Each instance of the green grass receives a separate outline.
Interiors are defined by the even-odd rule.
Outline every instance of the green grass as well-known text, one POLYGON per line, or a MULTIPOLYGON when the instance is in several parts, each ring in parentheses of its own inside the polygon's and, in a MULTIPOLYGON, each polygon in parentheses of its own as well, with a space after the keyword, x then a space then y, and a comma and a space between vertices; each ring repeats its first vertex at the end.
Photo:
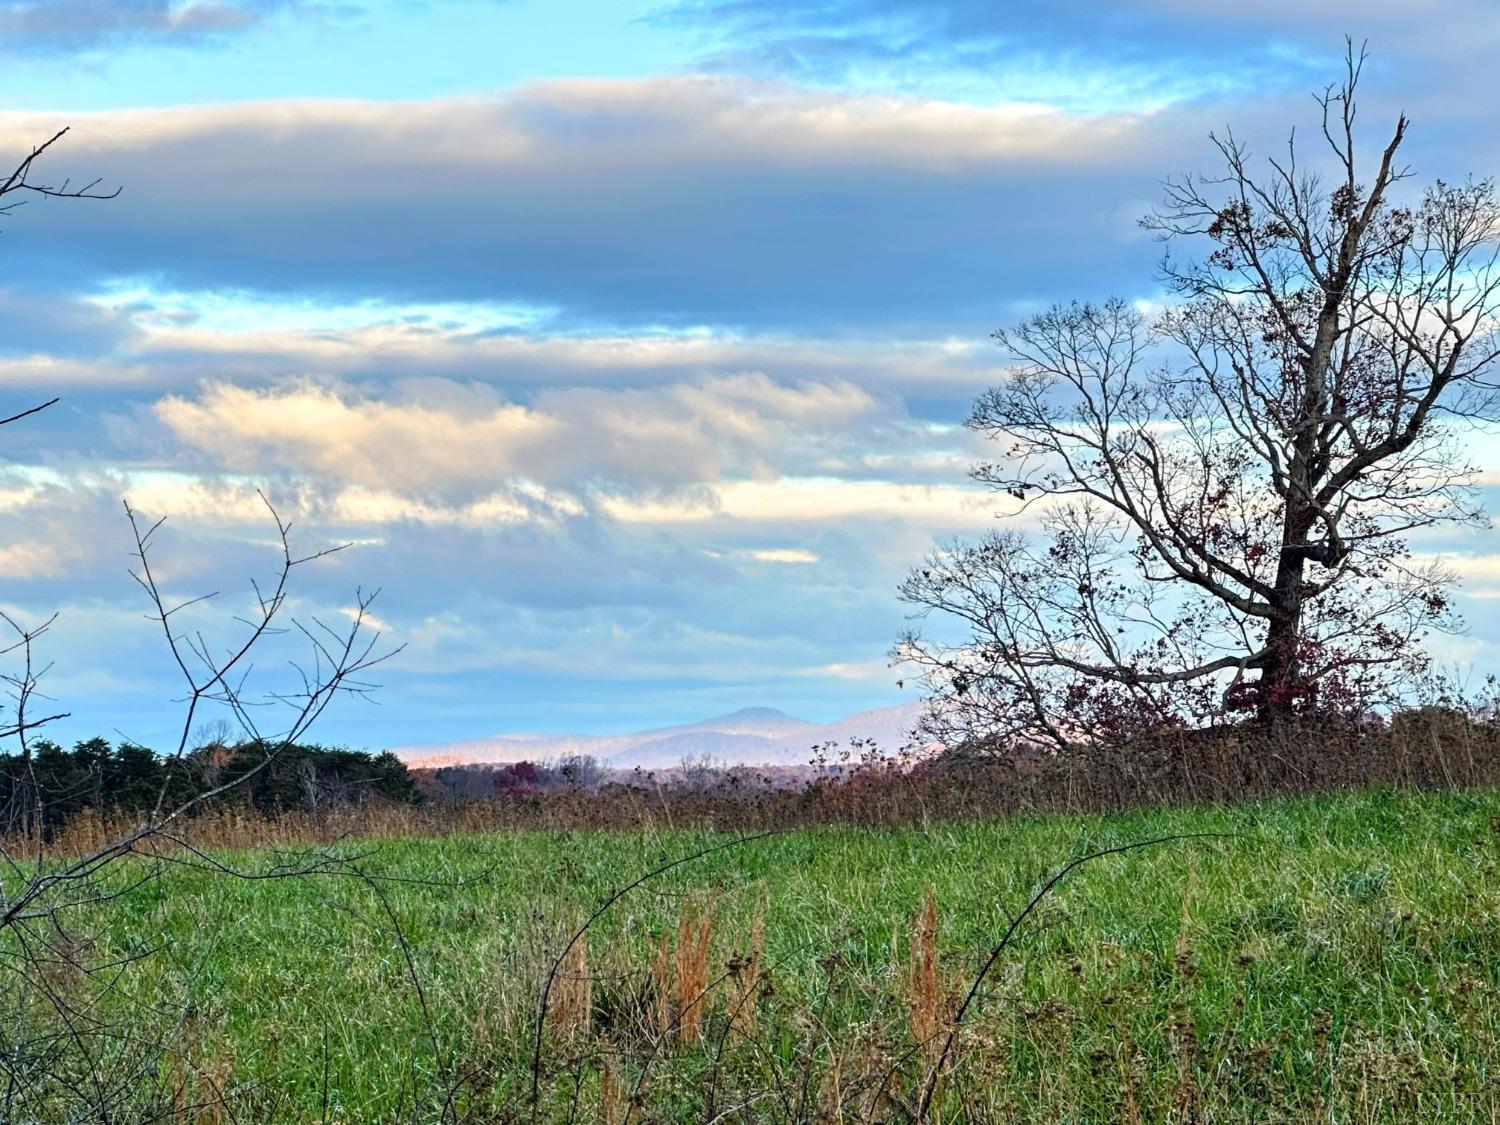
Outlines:
MULTIPOLYGON (((636 1120, 704 1120, 711 1088, 714 1113, 755 1098, 734 1120, 816 1119, 841 1097, 852 1122, 860 1092, 908 1049, 904 970, 911 920, 929 886, 939 910, 939 950, 955 995, 1040 880, 1072 856, 1105 845, 1178 832, 1229 832, 1229 837, 1167 844, 1085 865, 1038 909, 994 971, 939 1094, 945 1120, 1493 1120, 1500 1081, 1500 794, 1374 793, 1216 809, 948 824, 897 831, 852 828, 798 831, 719 852, 676 869, 627 895, 589 932, 596 1026, 586 1041, 549 1046, 542 1119, 598 1119, 599 1071, 606 1056, 627 1085, 637 1082, 651 1044, 637 1017, 649 1002, 649 952, 691 892, 712 887, 716 921, 711 977, 719 975, 764 889, 771 994, 761 1002, 759 1040, 713 1059, 725 1016, 715 1008, 707 1048, 666 1049, 650 1063, 636 1120)), ((525 834, 351 844, 399 920, 432 1017, 435 1049, 390 919, 371 888, 347 876, 247 883, 181 867, 75 924, 100 927, 94 958, 160 949, 125 973, 109 1004, 122 1013, 147 1000, 166 1022, 192 1002, 182 1036, 198 1044, 195 1064, 228 1080, 238 1120, 315 1120, 327 1117, 348 1122, 436 1116, 444 1087, 459 1079, 453 1106, 475 1120, 512 1120, 526 1109, 535 985, 562 933, 635 875, 719 838, 680 830, 647 834, 525 834)), ((914 1058, 889 1086, 909 1103, 920 1079, 914 1058)))

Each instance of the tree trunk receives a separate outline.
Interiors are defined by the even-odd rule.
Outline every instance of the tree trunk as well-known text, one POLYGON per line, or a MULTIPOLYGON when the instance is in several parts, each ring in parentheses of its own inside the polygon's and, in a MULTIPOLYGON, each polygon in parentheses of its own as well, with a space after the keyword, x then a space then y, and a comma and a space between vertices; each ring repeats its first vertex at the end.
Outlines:
POLYGON ((1304 577, 1310 533, 1318 517, 1311 501, 1322 473, 1316 462, 1316 432, 1327 412, 1329 370, 1340 326, 1339 311, 1349 271, 1349 261, 1360 234, 1359 223, 1351 222, 1345 233, 1339 267, 1330 278, 1320 313, 1314 345, 1303 366, 1303 391, 1290 466, 1276 581, 1270 602, 1273 610, 1267 630, 1266 651, 1256 695, 1258 717, 1265 721, 1290 712, 1308 694, 1300 666, 1304 577))
POLYGON ((1293 710, 1306 694, 1300 659, 1304 594, 1304 575, 1307 558, 1308 538, 1315 520, 1312 507, 1289 501, 1285 517, 1276 580, 1271 601, 1274 610, 1267 627, 1264 657, 1260 663, 1261 675, 1256 685, 1257 716, 1263 721, 1270 721, 1293 710))

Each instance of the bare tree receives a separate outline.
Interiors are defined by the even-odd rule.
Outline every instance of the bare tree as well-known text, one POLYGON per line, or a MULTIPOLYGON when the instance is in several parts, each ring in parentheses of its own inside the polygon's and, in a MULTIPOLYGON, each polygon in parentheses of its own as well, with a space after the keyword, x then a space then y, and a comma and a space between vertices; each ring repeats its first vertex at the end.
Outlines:
POLYGON ((21 198, 7 200, 3 198, 10 195, 23 196, 28 194, 43 197, 104 200, 116 198, 122 189, 102 190, 99 185, 104 181, 98 178, 76 187, 67 179, 55 185, 39 182, 32 178, 34 167, 39 158, 68 133, 69 128, 63 128, 41 144, 34 147, 0 183, 0 214, 9 214, 25 200, 21 198))
POLYGON ((1122 300, 1056 307, 996 336, 1015 361, 1011 378, 979 398, 968 425, 1004 445, 1005 459, 975 467, 975 479, 1007 494, 1038 535, 1007 530, 936 554, 907 578, 900 593, 919 611, 957 619, 966 634, 959 640, 904 636, 895 653, 916 665, 933 699, 932 726, 950 738, 1011 731, 1063 742, 1116 723, 1201 723, 1228 710, 1266 718, 1314 708, 1371 706, 1392 698, 1423 661, 1421 642, 1431 629, 1457 627, 1446 591, 1452 575, 1413 556, 1406 543, 1411 531, 1479 520, 1457 434, 1464 421, 1485 417, 1493 403, 1500 221, 1491 181, 1435 182, 1415 193, 1398 158, 1409 125, 1403 115, 1369 163, 1358 152, 1356 94, 1364 55, 1350 47, 1344 79, 1322 92, 1320 150, 1310 163, 1294 135, 1283 155, 1256 167, 1234 136, 1212 137, 1224 171, 1169 183, 1165 207, 1143 222, 1169 243, 1163 272, 1177 299, 1153 316, 1122 300), (1178 243, 1205 244, 1207 256, 1182 262, 1170 253, 1178 243))
POLYGON ((678 768, 681 787, 696 792, 705 792, 729 772, 727 763, 716 760, 707 751, 696 754, 686 754, 680 758, 678 768))
POLYGON ((603 781, 605 776, 605 768, 594 756, 585 754, 570 754, 561 758, 547 768, 547 773, 555 783, 567 788, 586 790, 596 789, 603 781))
MULTIPOLYGON (((36 146, 0 180, 0 216, 9 216, 30 196, 49 198, 104 200, 116 198, 122 189, 100 190, 101 179, 96 179, 77 187, 66 179, 56 184, 47 184, 33 179, 36 162, 70 131, 65 127, 41 144, 36 146)), ((12 423, 54 405, 59 399, 55 397, 0 419, 0 425, 12 423)))
MULTIPOLYGON (((235 730, 259 758, 230 775, 169 769, 152 806, 132 823, 102 827, 102 838, 58 843, 46 829, 47 803, 65 797, 37 784, 31 747, 37 730, 67 715, 47 703, 41 685, 48 669, 36 652, 54 618, 26 625, 15 615, 0 613, 0 625, 12 634, 0 655, 11 662, 0 678, 12 700, 0 737, 16 739, 20 748, 15 807, 0 811, 0 1009, 0 1120, 148 1120, 196 1108, 157 1081, 187 1009, 128 1013, 109 1007, 123 971, 140 955, 96 957, 92 952, 101 911, 178 863, 263 879, 322 873, 371 878, 347 857, 328 851, 279 856, 252 870, 236 868, 196 847, 188 836, 194 815, 238 787, 247 785, 301 739, 334 699, 370 692, 369 671, 400 649, 385 649, 367 624, 374 595, 357 591, 345 624, 291 617, 288 608, 292 578, 342 547, 297 554, 291 546, 290 526, 266 500, 267 514, 277 533, 278 558, 269 582, 254 585, 248 611, 234 615, 238 635, 215 643, 193 618, 215 594, 175 601, 164 592, 153 560, 160 526, 126 505, 136 564, 131 571, 182 681, 182 722, 170 762, 185 768, 190 736, 212 709, 209 731, 221 741, 235 730), (292 643, 301 651, 289 660, 289 674, 256 685, 250 677, 276 646, 292 643), (187 787, 170 783, 187 775, 187 787)), ((0 215, 14 209, 3 197, 18 193, 76 199, 113 198, 97 184, 45 186, 32 178, 35 161, 66 133, 64 129, 29 154, 0 184, 0 215)), ((1 419, 0 426, 14 423, 53 404, 55 398, 1 419)))
MULTIPOLYGON (((266 504, 278 533, 279 559, 270 582, 255 586, 249 613, 235 616, 240 635, 214 645, 197 626, 187 625, 188 611, 216 595, 169 601, 158 582, 152 551, 162 521, 148 523, 127 506, 138 562, 133 572, 183 682, 182 721, 168 769, 153 805, 133 822, 108 827, 95 842, 59 841, 43 830, 45 803, 62 797, 37 784, 19 787, 33 805, 8 818, 12 831, 0 839, 0 1003, 19 1014, 15 1023, 0 1034, 0 1086, 6 1108, 0 1118, 134 1120, 157 1088, 148 1081, 171 1048, 171 1021, 156 1039, 107 1006, 124 966, 117 958, 90 959, 91 938, 78 935, 99 922, 99 911, 137 887, 158 880, 172 865, 202 866, 223 874, 283 878, 314 874, 358 875, 346 857, 328 849, 274 858, 268 867, 237 868, 205 854, 192 840, 193 815, 251 781, 296 745, 335 699, 372 691, 368 673, 399 649, 384 649, 366 624, 373 595, 357 594, 346 624, 294 619, 286 611, 293 574, 340 548, 299 555, 291 550, 288 525, 266 504), (229 717, 257 758, 233 773, 188 769, 189 734, 211 706, 229 717), (258 689, 251 680, 251 659, 269 657, 271 646, 297 642, 303 654, 290 660, 290 675, 258 689), (74 980, 65 990, 54 983, 60 971, 74 980)), ((42 671, 36 667, 32 649, 42 629, 21 630, 15 646, 22 670, 7 677, 15 707, 10 729, 21 745, 21 770, 31 769, 30 733, 54 716, 34 717, 42 671)))

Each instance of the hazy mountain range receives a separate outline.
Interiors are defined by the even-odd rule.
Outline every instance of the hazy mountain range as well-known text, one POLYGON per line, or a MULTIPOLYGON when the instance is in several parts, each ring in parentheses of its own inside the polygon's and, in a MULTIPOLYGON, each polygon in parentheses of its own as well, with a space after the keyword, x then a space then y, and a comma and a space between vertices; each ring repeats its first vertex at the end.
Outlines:
POLYGON ((692 724, 614 735, 579 735, 507 734, 448 743, 400 747, 394 752, 412 767, 547 760, 578 754, 594 756, 604 766, 619 769, 667 769, 678 765, 686 758, 707 758, 726 765, 806 765, 814 756, 814 748, 831 743, 850 749, 855 740, 872 740, 881 751, 891 753, 906 747, 923 705, 914 703, 862 712, 831 723, 813 723, 770 708, 749 708, 692 724))

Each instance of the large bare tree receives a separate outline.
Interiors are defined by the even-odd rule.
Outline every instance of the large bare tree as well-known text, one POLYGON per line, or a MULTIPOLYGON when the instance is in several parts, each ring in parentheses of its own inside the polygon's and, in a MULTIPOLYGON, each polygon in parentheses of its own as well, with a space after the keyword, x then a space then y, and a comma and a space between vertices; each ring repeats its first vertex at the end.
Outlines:
POLYGON ((1029 525, 936 553, 908 577, 900 592, 919 612, 946 619, 936 638, 910 631, 895 651, 918 667, 933 700, 933 727, 950 738, 1016 731, 1062 742, 1118 724, 1202 723, 1229 712, 1266 718, 1319 707, 1366 708, 1392 698, 1423 664, 1422 637, 1456 623, 1446 591, 1452 576, 1410 553, 1410 532, 1479 519, 1461 446, 1464 421, 1487 416, 1494 387, 1500 217, 1489 179, 1413 187, 1400 155, 1409 125, 1404 115, 1367 159, 1358 141, 1356 91, 1364 56, 1351 48, 1343 80, 1318 96, 1322 127, 1312 155, 1293 137, 1282 155, 1255 164, 1234 136, 1212 137, 1223 170, 1168 183, 1165 207, 1144 221, 1169 244, 1163 270, 1174 297, 1156 314, 1122 301, 1058 306, 996 336, 1015 362, 1009 379, 979 398, 968 425, 1002 445, 1003 458, 975 467, 975 478, 1013 497, 1017 519, 1029 525))

